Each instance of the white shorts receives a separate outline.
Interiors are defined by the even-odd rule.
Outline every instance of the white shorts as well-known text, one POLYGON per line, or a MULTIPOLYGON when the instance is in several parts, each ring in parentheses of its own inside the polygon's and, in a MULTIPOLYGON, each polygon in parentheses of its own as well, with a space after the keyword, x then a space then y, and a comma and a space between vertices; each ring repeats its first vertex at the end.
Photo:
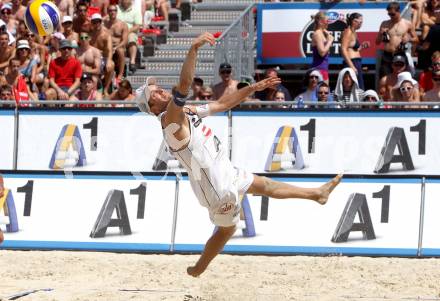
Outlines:
POLYGON ((242 199, 252 183, 254 179, 254 175, 247 171, 235 168, 236 174, 233 178, 233 183, 234 191, 230 191, 217 205, 218 206, 208 208, 211 221, 217 226, 226 227, 234 226, 238 223, 240 219, 241 203, 242 199))

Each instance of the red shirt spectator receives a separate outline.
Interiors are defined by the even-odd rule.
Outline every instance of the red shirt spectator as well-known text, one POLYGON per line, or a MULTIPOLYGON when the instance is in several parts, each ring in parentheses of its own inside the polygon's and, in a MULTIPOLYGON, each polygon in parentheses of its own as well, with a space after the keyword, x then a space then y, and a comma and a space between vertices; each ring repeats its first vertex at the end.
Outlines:
POLYGON ((49 78, 54 78, 55 82, 60 88, 65 87, 69 88, 75 81, 75 79, 80 79, 82 74, 82 69, 81 64, 78 59, 72 56, 66 59, 61 56, 50 62, 48 74, 49 78))
POLYGON ((419 79, 419 86, 426 92, 432 89, 433 88, 432 75, 432 71, 430 70, 421 73, 419 79))

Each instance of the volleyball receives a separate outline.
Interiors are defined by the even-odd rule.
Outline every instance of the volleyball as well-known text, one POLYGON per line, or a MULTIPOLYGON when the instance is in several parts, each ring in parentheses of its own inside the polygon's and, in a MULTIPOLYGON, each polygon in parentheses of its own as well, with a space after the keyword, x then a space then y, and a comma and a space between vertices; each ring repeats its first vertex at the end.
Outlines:
POLYGON ((24 20, 27 27, 30 31, 37 35, 42 36, 47 36, 56 31, 59 25, 60 21, 60 15, 59 11, 57 7, 53 2, 46 0, 35 0, 29 4, 26 10, 24 20))

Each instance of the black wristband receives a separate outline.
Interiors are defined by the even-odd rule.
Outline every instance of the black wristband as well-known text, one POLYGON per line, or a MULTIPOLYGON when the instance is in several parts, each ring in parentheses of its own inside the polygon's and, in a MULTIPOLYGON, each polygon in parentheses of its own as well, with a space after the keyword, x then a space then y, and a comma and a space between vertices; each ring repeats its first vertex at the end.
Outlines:
POLYGON ((184 95, 175 90, 173 92, 173 100, 176 105, 180 107, 183 107, 185 105, 187 97, 187 95, 184 95))

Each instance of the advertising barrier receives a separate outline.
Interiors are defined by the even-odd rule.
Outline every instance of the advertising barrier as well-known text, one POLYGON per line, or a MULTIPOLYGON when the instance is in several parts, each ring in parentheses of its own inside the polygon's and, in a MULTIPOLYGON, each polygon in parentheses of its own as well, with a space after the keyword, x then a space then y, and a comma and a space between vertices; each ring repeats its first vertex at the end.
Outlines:
POLYGON ((440 175, 440 124, 438 120, 440 113, 407 112, 403 113, 382 111, 378 112, 278 112, 256 113, 233 112, 233 124, 232 161, 235 166, 259 173, 270 172, 316 174, 333 174, 341 172, 349 174, 426 175, 440 175))
POLYGON ((423 238, 422 249, 421 254, 424 256, 440 256, 440 237, 439 233, 440 227, 440 219, 437 217, 440 213, 440 180, 430 179, 426 181, 426 196, 424 200, 424 220, 422 232, 423 238))
MULTIPOLYGON (((139 172, 160 171, 168 169, 179 170, 177 161, 169 156, 163 141, 160 123, 155 117, 134 111, 117 112, 117 111, 26 111, 19 114, 18 170, 67 170, 96 171, 139 172)), ((204 119, 204 123, 214 131, 221 141, 227 144, 227 118, 220 115, 204 119)))
POLYGON ((13 169, 14 140, 14 133, 15 135, 14 126, 14 110, 0 110, 0 146, 1 144, 0 151, 0 170, 4 169, 9 170, 13 169))
MULTIPOLYGON (((257 31, 257 64, 311 64, 312 48, 311 44, 314 27, 312 17, 320 11, 325 11, 329 21, 328 30, 334 37, 334 41, 330 50, 330 64, 342 64, 341 43, 342 33, 346 26, 346 15, 355 12, 363 15, 363 25, 356 33, 361 44, 368 43, 369 47, 361 50, 363 64, 375 64, 377 47, 375 41, 381 22, 389 19, 386 9, 388 3, 367 3, 363 4, 353 3, 322 3, 270 3, 258 4, 257 31)), ((401 3, 401 12, 405 4, 401 3)))
MULTIPOLYGON (((236 253, 281 253, 358 254, 412 256, 417 255, 420 208, 420 180, 416 179, 397 180, 389 179, 344 179, 332 194, 328 203, 324 207, 312 201, 293 199, 279 200, 255 196, 246 196, 251 209, 243 214, 239 229, 224 250, 236 253)), ((182 181, 179 196, 179 205, 175 245, 176 251, 200 251, 207 240, 215 229, 210 222, 207 211, 199 205, 187 181, 182 181)), ((328 179, 283 178, 278 180, 291 184, 314 188, 322 184, 328 179)))
POLYGON ((6 237, 5 242, 0 246, 7 248, 70 249, 114 250, 135 251, 154 251, 167 252, 170 248, 172 235, 173 215, 175 196, 175 177, 165 177, 153 176, 136 179, 132 176, 76 176, 67 179, 62 175, 47 175, 5 175, 5 186, 7 190, 4 198, 0 200, 0 215, 6 225, 1 225, 6 237))

